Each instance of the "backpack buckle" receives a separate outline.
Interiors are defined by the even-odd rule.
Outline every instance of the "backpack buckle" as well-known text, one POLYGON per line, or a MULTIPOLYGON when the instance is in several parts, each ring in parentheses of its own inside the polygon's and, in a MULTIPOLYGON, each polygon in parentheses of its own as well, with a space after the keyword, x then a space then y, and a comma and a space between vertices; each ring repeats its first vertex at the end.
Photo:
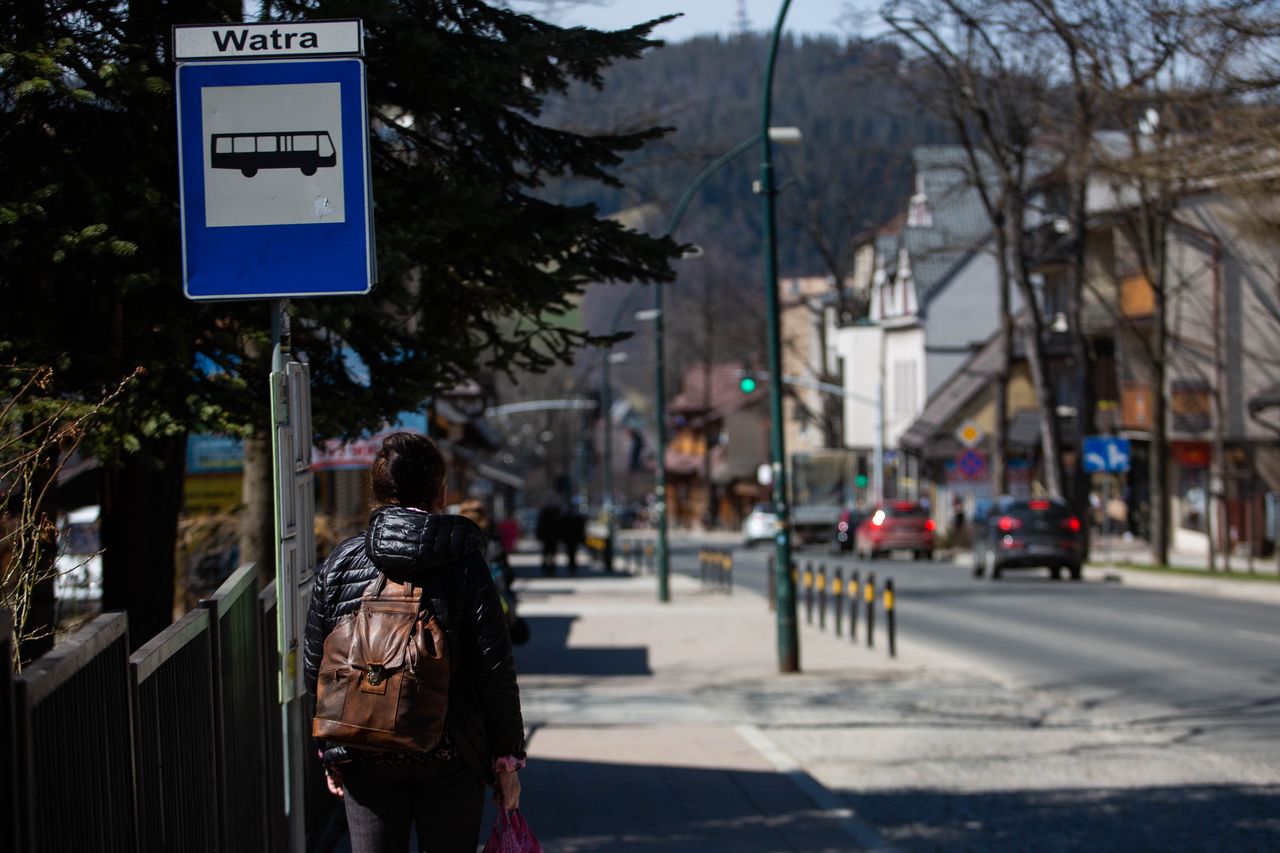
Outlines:
POLYGON ((367 677, 367 680, 370 685, 376 686, 382 682, 384 677, 382 669, 380 666, 370 667, 367 677))

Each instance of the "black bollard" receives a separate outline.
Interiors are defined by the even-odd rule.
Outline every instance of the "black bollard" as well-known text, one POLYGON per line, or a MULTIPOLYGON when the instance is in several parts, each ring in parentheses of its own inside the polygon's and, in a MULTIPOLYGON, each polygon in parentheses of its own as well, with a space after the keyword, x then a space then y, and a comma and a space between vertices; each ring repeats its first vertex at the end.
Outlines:
POLYGON ((855 570, 851 572, 848 589, 850 620, 850 639, 856 643, 856 638, 861 591, 860 572, 855 570))
POLYGON ((820 563, 817 581, 818 585, 817 596, 818 594, 818 625, 821 630, 825 630, 827 595, 827 580, 825 563, 820 563))
POLYGON ((806 565, 804 576, 806 624, 813 624, 814 591, 813 587, 814 581, 813 563, 810 560, 806 565))
POLYGON ((832 599, 834 606, 834 632, 836 637, 842 637, 842 632, 843 614, 844 610, 843 605, 843 582, 842 569, 837 566, 834 570, 832 585, 832 599))
POLYGON ((866 605, 867 637, 867 644, 868 648, 874 648, 875 582, 875 577, 874 573, 869 573, 864 589, 864 598, 866 605))
POLYGON ((776 600, 778 579, 777 572, 776 554, 769 554, 767 561, 767 572, 766 577, 767 597, 768 607, 771 612, 776 612, 776 600))
POLYGON ((894 583, 892 579, 888 579, 885 584, 883 595, 883 605, 885 610, 887 623, 889 653, 891 658, 896 658, 896 628, 894 583))

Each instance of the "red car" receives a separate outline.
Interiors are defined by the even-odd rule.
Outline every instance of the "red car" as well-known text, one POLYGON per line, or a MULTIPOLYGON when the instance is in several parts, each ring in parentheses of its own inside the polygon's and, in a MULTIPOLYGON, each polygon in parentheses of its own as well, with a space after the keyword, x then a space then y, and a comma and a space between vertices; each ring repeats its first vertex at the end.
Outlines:
POLYGON ((856 549, 860 557, 873 559, 881 553, 893 550, 911 550, 916 558, 933 559, 935 523, 921 504, 913 501, 887 501, 877 505, 872 513, 858 527, 856 533, 856 549))

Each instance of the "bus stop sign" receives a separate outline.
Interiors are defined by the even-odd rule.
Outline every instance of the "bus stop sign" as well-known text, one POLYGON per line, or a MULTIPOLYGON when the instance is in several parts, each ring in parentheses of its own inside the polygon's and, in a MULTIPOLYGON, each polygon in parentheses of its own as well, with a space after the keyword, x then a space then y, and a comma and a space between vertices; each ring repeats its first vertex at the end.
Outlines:
POLYGON ((184 291, 193 300, 251 299, 363 294, 371 290, 375 277, 364 66, 359 56, 362 39, 358 20, 293 24, 250 24, 175 28, 179 159, 184 291))

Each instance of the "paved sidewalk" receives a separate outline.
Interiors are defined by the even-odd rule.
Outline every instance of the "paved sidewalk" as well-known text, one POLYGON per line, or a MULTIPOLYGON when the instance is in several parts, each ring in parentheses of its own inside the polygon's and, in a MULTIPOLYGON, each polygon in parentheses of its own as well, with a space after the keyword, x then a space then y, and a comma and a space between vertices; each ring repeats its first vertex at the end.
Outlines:
POLYGON ((849 850, 883 846, 877 834, 795 764, 747 715, 728 713, 706 700, 715 687, 774 677, 772 622, 758 597, 702 593, 694 581, 679 575, 672 576, 673 603, 661 606, 654 598, 654 578, 594 576, 521 580, 520 613, 531 624, 531 641, 517 652, 526 722, 531 731, 529 768, 523 773, 523 811, 548 851, 661 850, 849 850))

